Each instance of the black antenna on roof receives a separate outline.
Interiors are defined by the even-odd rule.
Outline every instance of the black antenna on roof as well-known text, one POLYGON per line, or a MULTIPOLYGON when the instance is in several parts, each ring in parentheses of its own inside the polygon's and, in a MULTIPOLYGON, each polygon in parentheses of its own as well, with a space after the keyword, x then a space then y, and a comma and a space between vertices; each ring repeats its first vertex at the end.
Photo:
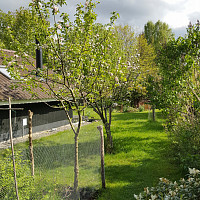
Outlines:
POLYGON ((35 38, 36 42, 36 46, 37 44, 38 46, 36 49, 36 68, 38 69, 42 69, 43 65, 42 58, 42 47, 40 45, 39 40, 38 42, 37 38, 35 38))

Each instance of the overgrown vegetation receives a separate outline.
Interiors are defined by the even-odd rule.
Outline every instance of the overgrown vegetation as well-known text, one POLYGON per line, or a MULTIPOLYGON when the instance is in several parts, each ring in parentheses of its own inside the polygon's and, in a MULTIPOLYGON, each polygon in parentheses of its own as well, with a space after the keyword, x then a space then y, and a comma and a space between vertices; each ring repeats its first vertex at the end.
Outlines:
POLYGON ((168 199, 173 200, 177 199, 194 200, 199 200, 200 198, 200 171, 194 168, 193 169, 189 168, 189 174, 186 179, 182 178, 178 181, 172 182, 165 178, 161 178, 158 180, 160 180, 157 186, 155 187, 148 188, 148 187, 144 189, 144 192, 139 194, 140 195, 134 195, 135 199, 140 200, 147 200, 145 199, 158 200, 168 199))
POLYGON ((175 157, 179 161, 181 166, 186 170, 190 167, 198 168, 200 163, 199 155, 200 153, 200 136, 199 132, 200 116, 200 98, 199 96, 200 92, 199 88, 200 80, 199 72, 200 68, 200 46, 199 48, 200 37, 199 20, 197 23, 188 27, 186 36, 168 41, 162 48, 157 56, 157 62, 160 73, 158 78, 149 77, 149 85, 147 89, 152 103, 154 103, 158 108, 162 108, 167 115, 167 124, 166 129, 171 139, 171 146, 174 151, 175 157))

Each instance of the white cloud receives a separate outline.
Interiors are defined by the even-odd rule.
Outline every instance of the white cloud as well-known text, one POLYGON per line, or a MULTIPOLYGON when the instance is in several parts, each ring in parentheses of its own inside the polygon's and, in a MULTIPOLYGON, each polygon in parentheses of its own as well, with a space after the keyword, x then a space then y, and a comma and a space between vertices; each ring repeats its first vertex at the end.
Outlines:
POLYGON ((187 15, 186 16, 184 12, 170 12, 163 18, 163 22, 164 21, 168 24, 169 24, 170 27, 175 28, 179 28, 185 26, 187 26, 189 23, 189 17, 187 15))

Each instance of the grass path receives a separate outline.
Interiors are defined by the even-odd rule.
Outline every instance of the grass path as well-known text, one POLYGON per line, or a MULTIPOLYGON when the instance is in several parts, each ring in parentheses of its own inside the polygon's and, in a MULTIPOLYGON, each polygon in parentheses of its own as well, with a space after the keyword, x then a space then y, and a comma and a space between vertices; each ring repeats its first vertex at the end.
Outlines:
POLYGON ((148 113, 142 112, 144 113, 128 113, 124 114, 120 113, 114 113, 113 117, 112 128, 111 127, 114 143, 114 154, 105 156, 105 168, 107 189, 103 191, 98 200, 129 200, 134 199, 133 195, 141 192, 146 187, 150 187, 155 185, 160 177, 165 177, 171 180, 178 180, 181 176, 180 169, 172 161, 172 160, 168 154, 169 144, 166 134, 162 125, 164 121, 161 116, 161 113, 157 113, 157 122, 152 122, 148 121, 148 113))
MULTIPOLYGON (((146 187, 150 187, 156 185, 160 177, 165 177, 171 180, 178 180, 182 175, 179 167, 175 165, 169 155, 169 151, 170 145, 163 127, 164 120, 161 113, 157 113, 157 122, 148 121, 148 113, 143 112, 141 113, 113 113, 113 118, 111 130, 113 135, 114 149, 114 153, 111 155, 106 154, 105 159, 106 185, 107 189, 101 191, 98 200, 130 200, 134 199, 134 194, 138 194, 146 187)), ((55 197, 54 191, 62 191, 63 186, 73 186, 74 135, 70 129, 50 136, 34 140, 35 170, 36 177, 39 179, 38 191, 41 190, 49 195, 47 199, 61 199, 55 197), (47 186, 51 187, 47 193, 47 186)), ((80 176, 79 186, 83 188, 88 187, 100 188, 100 157, 99 153, 100 143, 99 133, 96 127, 102 122, 95 122, 82 127, 79 140, 79 154, 80 176)), ((16 144, 15 150, 21 150, 24 156, 28 156, 28 142, 16 144)), ((98 118, 89 108, 86 114, 91 117, 98 118)), ((0 159, 2 153, 5 151, 3 149, 0 153, 0 159)))

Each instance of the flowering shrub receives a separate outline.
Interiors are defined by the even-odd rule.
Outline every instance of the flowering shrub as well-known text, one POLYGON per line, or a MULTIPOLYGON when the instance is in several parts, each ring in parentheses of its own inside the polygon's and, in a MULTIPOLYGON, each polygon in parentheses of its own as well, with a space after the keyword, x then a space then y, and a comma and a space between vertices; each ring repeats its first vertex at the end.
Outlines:
POLYGON ((143 199, 152 200, 178 200, 182 199, 189 200, 199 200, 200 198, 200 171, 194 168, 193 169, 189 168, 189 174, 187 179, 182 178, 177 182, 172 182, 165 178, 160 178, 160 180, 157 186, 156 187, 148 188, 148 187, 144 189, 144 192, 137 195, 134 194, 135 199, 140 200, 145 200, 143 199))

